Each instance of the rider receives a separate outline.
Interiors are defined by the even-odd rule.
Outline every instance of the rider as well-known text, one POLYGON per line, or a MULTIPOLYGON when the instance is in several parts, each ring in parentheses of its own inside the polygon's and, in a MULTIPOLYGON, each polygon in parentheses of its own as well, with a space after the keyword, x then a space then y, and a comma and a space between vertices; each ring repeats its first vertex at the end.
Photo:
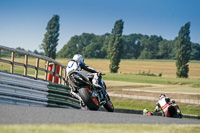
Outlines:
POLYGON ((155 112, 161 111, 159 109, 160 107, 163 112, 163 115, 167 117, 169 116, 168 109, 171 103, 175 103, 175 101, 170 99, 171 98, 166 97, 166 95, 164 94, 160 94, 160 97, 157 103, 155 104, 157 105, 155 109, 155 112))
MULTIPOLYGON (((82 55, 78 54, 75 54, 73 58, 73 59, 68 62, 67 71, 66 69, 67 73, 67 77, 68 75, 71 71, 81 71, 83 69, 91 73, 95 73, 93 74, 94 76, 92 80, 92 83, 94 88, 98 88, 100 89, 102 88, 98 83, 99 76, 103 74, 102 73, 97 71, 94 69, 88 66, 84 63, 84 59, 82 55)), ((75 96, 76 96, 76 95, 74 91, 76 90, 71 89, 71 94, 75 96)))

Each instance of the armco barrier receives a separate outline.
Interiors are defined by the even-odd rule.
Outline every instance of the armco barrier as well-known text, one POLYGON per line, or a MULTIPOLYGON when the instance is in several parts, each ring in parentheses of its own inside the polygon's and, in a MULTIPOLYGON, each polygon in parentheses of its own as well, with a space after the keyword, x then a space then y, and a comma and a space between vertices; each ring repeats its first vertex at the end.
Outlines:
POLYGON ((17 75, 0 72, 0 104, 13 104, 17 105, 36 106, 58 107, 67 108, 71 108, 80 109, 80 107, 79 100, 76 99, 71 97, 70 92, 70 88, 67 86, 57 84, 45 81, 37 80, 26 77, 24 77, 17 75))
POLYGON ((19 105, 38 106, 46 106, 47 104, 48 99, 47 97, 48 93, 48 89, 47 86, 49 83, 45 81, 41 81, 27 78, 28 77, 24 77, 17 75, 0 72, 0 103, 3 104, 14 104, 19 105))
POLYGON ((57 107, 70 108, 80 108, 79 100, 71 97, 69 87, 65 86, 67 78, 66 77, 66 66, 48 57, 43 56, 39 55, 29 52, 15 49, 0 45, 0 63, 4 64, 10 67, 10 71, 6 71, 2 70, 0 72, 0 104, 14 104, 18 105, 37 106, 57 107), (24 55, 24 63, 15 61, 15 55, 17 54, 24 55), (18 71, 14 71, 16 66, 24 68, 24 73, 15 73, 18 71), (3 52, 6 52, 11 55, 11 59, 1 57, 3 52), (36 59, 35 65, 29 63, 29 57, 36 59), (35 70, 35 75, 30 75, 28 69, 35 70), (46 74, 42 75, 39 75, 39 71, 42 71, 46 74), (44 67, 40 62, 45 61, 44 67), (45 79, 41 79, 42 76, 45 79))
POLYGON ((79 100, 76 99, 71 97, 70 92, 70 88, 67 86, 57 84, 53 83, 49 83, 48 88, 49 88, 48 93, 49 93, 48 96, 48 105, 46 106, 53 107, 58 107, 75 108, 80 109, 80 104, 79 100))

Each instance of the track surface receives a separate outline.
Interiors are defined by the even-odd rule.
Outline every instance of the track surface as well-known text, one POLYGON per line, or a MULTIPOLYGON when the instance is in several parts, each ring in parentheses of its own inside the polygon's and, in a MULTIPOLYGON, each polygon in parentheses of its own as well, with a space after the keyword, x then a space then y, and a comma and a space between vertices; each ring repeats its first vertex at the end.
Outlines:
POLYGON ((200 124, 200 120, 183 119, 167 118, 155 116, 145 116, 132 114, 116 113, 112 113, 100 111, 91 111, 85 110, 69 109, 57 108, 35 107, 20 106, 12 105, 0 105, 0 124, 65 124, 84 123, 88 123, 109 124, 200 124))

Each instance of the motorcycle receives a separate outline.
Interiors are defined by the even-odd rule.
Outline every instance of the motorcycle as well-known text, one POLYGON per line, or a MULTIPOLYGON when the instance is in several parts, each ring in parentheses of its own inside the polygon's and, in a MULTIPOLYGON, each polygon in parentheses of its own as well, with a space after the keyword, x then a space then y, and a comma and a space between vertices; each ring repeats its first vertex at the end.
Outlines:
POLYGON ((109 96, 106 91, 106 86, 101 76, 106 74, 99 75, 99 84, 101 87, 102 88, 97 88, 93 87, 92 82, 92 80, 94 76, 94 74, 89 74, 89 76, 86 72, 82 71, 73 71, 68 74, 68 80, 70 88, 74 91, 70 92, 77 98, 80 100, 81 104, 82 107, 86 106, 89 110, 97 110, 103 105, 105 109, 109 112, 114 112, 114 106, 111 101, 109 96))
POLYGON ((166 113, 162 112, 162 116, 165 117, 179 118, 182 118, 181 110, 180 110, 178 105, 171 103, 169 103, 169 106, 166 112, 164 112, 166 113))

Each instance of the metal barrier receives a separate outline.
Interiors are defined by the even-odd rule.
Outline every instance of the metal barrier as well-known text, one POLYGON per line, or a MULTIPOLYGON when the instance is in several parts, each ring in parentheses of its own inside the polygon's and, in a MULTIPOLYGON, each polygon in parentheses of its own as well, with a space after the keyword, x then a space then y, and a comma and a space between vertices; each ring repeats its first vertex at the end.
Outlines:
POLYGON ((65 86, 53 83, 50 83, 48 86, 49 90, 48 91, 49 95, 48 93, 48 105, 46 106, 51 107, 58 107, 75 108, 80 109, 80 104, 79 100, 71 97, 70 92, 70 88, 67 86, 65 86))
POLYGON ((45 81, 41 81, 27 78, 28 77, 23 77, 21 76, 4 73, 0 72, 0 103, 3 104, 14 104, 19 105, 38 106, 46 106, 48 105, 47 100, 48 102, 47 94, 48 96, 48 90, 47 86, 49 83, 45 81))
POLYGON ((0 62, 6 63, 10 65, 10 71, 8 72, 0 71, 0 104, 13 104, 18 105, 35 106, 58 107, 67 108, 71 108, 80 109, 80 104, 79 100, 71 97, 70 92, 70 88, 66 84, 66 66, 50 58, 38 55, 28 52, 14 49, 3 46, 0 45, 0 62), (11 52, 11 60, 3 59, 1 57, 1 52, 2 50, 11 52), (24 63, 16 62, 14 59, 16 53, 24 55, 24 63), (24 74, 14 73, 15 66, 22 66, 24 69, 24 74), (36 64, 35 66, 28 64, 28 57, 36 58, 36 64), (29 68, 35 69, 35 73, 34 77, 30 77, 27 73, 28 69, 29 68), (44 79, 38 78, 38 71, 45 71, 44 79), (42 58, 46 63, 46 68, 40 68, 39 65, 42 58), (60 72, 58 74, 57 72, 60 68, 60 72), (53 78, 51 83, 51 80, 49 81, 50 78, 53 78), (52 64, 49 63, 54 63, 52 68, 52 64), (53 71, 49 70, 52 69, 53 71), (64 72, 64 77, 63 75, 64 72))
POLYGON ((36 106, 56 107, 65 108, 71 108, 80 109, 80 104, 79 100, 76 99, 71 97, 70 92, 70 88, 67 86, 62 85, 49 82, 45 81, 36 80, 21 76, 0 72, 0 104, 13 104, 17 105, 36 106))

